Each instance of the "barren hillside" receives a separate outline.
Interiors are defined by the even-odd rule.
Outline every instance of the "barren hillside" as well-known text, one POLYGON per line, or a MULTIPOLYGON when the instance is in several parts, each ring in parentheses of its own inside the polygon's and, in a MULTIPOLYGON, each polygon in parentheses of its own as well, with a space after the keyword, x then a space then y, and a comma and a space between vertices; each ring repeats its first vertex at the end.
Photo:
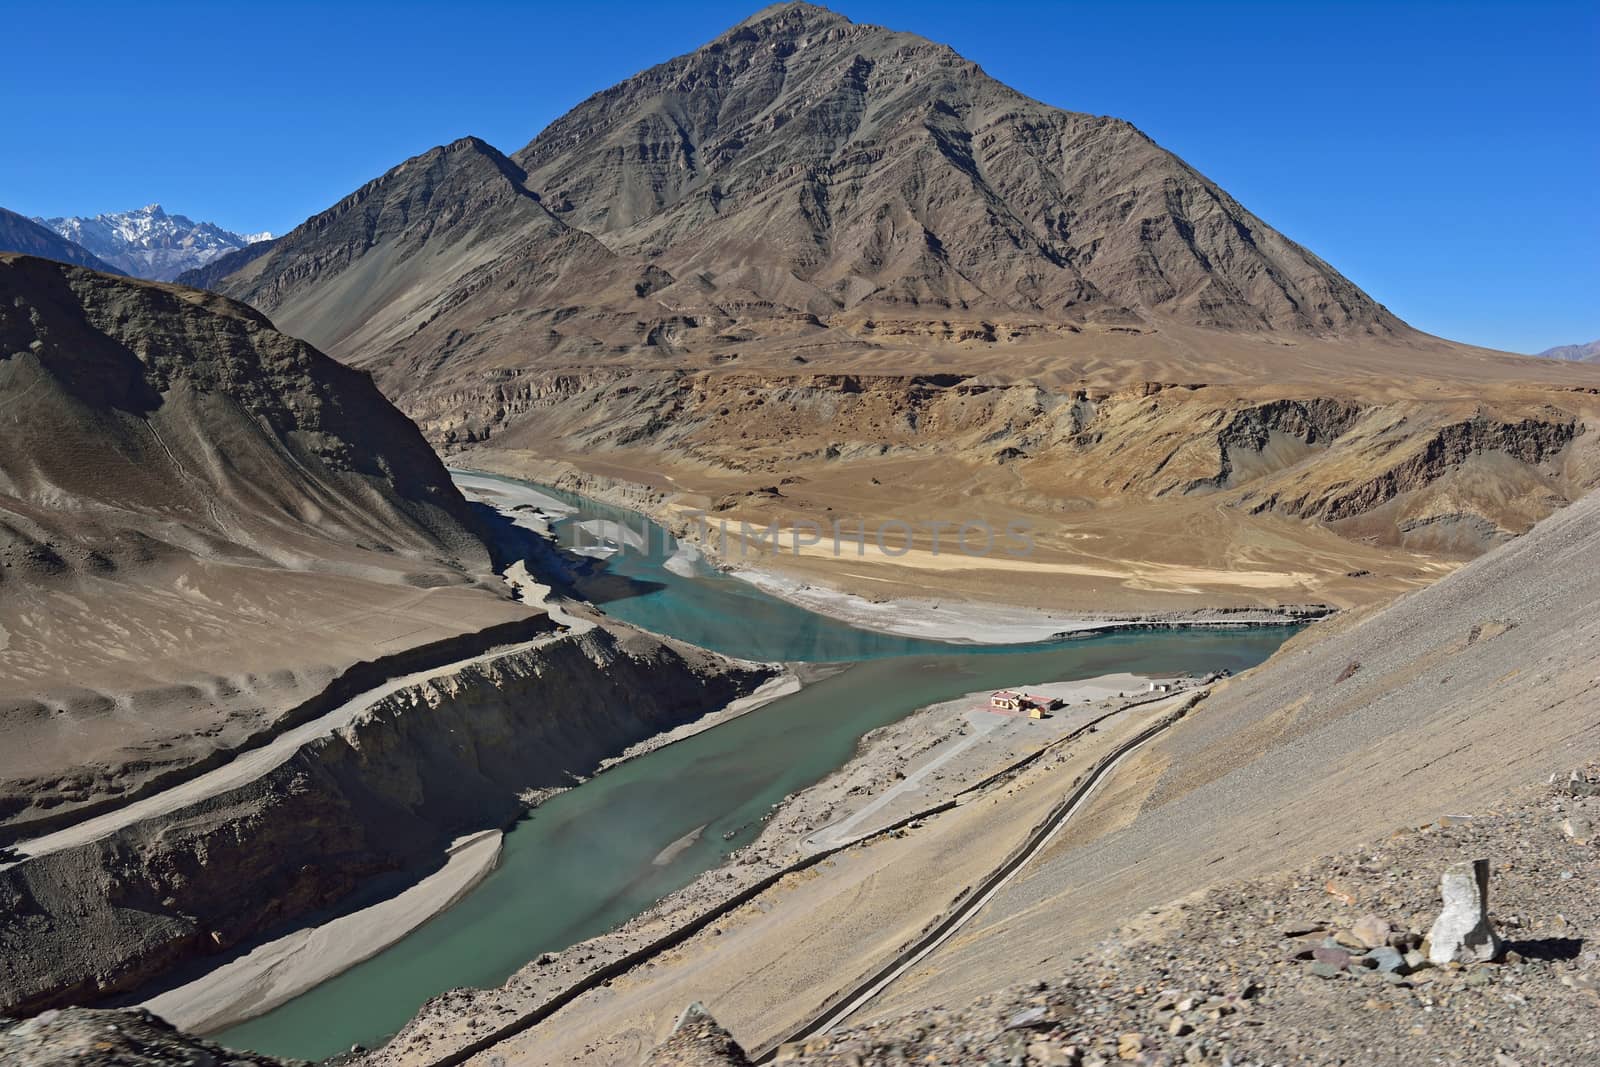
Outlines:
POLYGON ((871 1008, 870 1017, 884 1017, 913 1006, 960 1001, 1061 953, 1081 947, 1142 909, 1174 899, 1210 883, 1300 864, 1446 815, 1484 813, 1509 793, 1589 761, 1600 748, 1600 622, 1591 610, 1600 597, 1600 497, 1591 496, 1544 521, 1530 534, 1382 610, 1321 623, 1287 643, 1268 664, 1220 688, 1192 717, 1130 760, 1084 819, 1068 830, 960 936, 871 1008))
POLYGON ((364 376, 277 332, 257 311, 209 293, 117 278, 40 259, 0 255, 0 282, 9 296, 0 316, 0 658, 0 717, 8 742, 0 756, 0 820, 61 811, 176 768, 264 727, 349 665, 527 614, 477 583, 490 562, 462 499, 419 433, 364 376))
MULTIPOLYGON (((1372 602, 1423 582, 1527 527, 1600 479, 1594 433, 1600 369, 1480 350, 1421 334, 1126 122, 1062 110, 1022 97, 943 45, 796 2, 765 9, 702 47, 595 94, 510 157, 471 137, 404 162, 213 284, 374 377, 438 447, 504 473, 567 478, 574 487, 640 482, 665 499, 664 518, 696 508, 752 521, 1024 521, 1037 531, 1040 567, 942 570, 947 595, 1088 609, 1303 601, 1372 602)), ((925 572, 881 557, 852 561, 762 558, 762 566, 878 599, 926 589, 925 572)))

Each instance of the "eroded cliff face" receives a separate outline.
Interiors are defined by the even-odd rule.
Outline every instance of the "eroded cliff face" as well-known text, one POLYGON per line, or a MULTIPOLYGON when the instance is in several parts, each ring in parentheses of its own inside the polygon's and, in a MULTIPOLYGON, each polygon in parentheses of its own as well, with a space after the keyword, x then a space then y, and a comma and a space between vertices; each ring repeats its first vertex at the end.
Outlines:
POLYGON ((503 825, 523 808, 523 794, 570 785, 629 746, 715 710, 758 684, 771 672, 611 624, 400 691, 342 730, 307 744, 286 762, 248 786, 143 822, 89 844, 33 859, 0 871, 0 1013, 24 1013, 129 991, 183 962, 225 954, 282 924, 339 903, 367 878, 387 872, 417 873, 440 860, 443 845, 459 833, 503 825))
POLYGON ((1323 524, 1370 542, 1473 552, 1518 533, 1595 482, 1600 470, 1592 447, 1575 447, 1596 415, 1596 397, 1586 392, 1515 394, 1499 400, 1351 396, 1294 386, 1250 388, 1145 382, 1125 389, 1052 388, 959 374, 894 375, 594 370, 583 372, 509 372, 479 386, 413 396, 405 403, 438 448, 556 455, 603 470, 611 457, 672 476, 678 489, 727 479, 825 478, 878 461, 946 462, 983 481, 974 491, 1024 509, 1048 513, 1203 496, 1236 513, 1239 522, 1266 513, 1323 524), (1447 520, 1454 533, 1441 538, 1416 532, 1447 520))

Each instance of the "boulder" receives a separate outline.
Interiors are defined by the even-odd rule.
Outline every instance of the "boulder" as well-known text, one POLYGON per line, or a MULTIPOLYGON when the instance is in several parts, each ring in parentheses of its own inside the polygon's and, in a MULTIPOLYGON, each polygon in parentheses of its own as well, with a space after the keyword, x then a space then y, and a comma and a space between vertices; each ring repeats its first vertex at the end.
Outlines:
POLYGON ((1441 966, 1451 962, 1470 963, 1491 961, 1499 957, 1503 945, 1489 918, 1487 909, 1489 866, 1487 858, 1453 864, 1446 868, 1441 878, 1441 891, 1444 907, 1428 934, 1428 958, 1433 965, 1441 966))

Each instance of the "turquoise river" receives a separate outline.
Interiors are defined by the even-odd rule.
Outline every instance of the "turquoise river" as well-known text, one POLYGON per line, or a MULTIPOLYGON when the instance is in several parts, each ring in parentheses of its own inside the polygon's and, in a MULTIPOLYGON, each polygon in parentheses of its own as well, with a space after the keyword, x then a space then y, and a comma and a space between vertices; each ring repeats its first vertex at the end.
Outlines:
POLYGON ((560 951, 618 925, 713 867, 756 836, 763 816, 787 794, 810 786, 847 762, 862 734, 922 707, 978 690, 1126 671, 1168 674, 1246 669, 1266 659, 1293 631, 1291 627, 1138 632, 1024 646, 960 645, 896 637, 860 630, 776 599, 739 580, 715 573, 678 574, 664 566, 676 547, 668 533, 630 512, 536 486, 578 510, 555 527, 564 544, 594 544, 578 522, 621 522, 644 539, 646 548, 614 554, 579 583, 579 591, 615 617, 728 654, 762 660, 848 662, 852 665, 739 719, 632 760, 546 802, 506 836, 500 866, 463 900, 382 953, 259 1018, 214 1035, 224 1046, 317 1060, 359 1045, 376 1046, 404 1025, 427 998, 457 986, 495 986, 544 951, 560 951), (656 860, 668 846, 702 825, 706 831, 663 865, 656 860))

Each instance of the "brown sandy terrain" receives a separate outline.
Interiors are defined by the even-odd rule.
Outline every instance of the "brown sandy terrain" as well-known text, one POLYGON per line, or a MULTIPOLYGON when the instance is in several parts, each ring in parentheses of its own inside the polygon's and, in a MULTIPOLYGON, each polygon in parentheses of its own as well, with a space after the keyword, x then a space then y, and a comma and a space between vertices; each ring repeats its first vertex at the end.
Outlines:
POLYGON ((133 791, 270 729, 283 713, 320 693, 334 676, 356 664, 531 616, 486 577, 490 561, 465 503, 416 429, 361 376, 278 332, 244 305, 196 291, 126 280, 28 257, 0 256, 0 276, 14 301, 0 311, 0 616, 0 820, 18 825, 133 791))

